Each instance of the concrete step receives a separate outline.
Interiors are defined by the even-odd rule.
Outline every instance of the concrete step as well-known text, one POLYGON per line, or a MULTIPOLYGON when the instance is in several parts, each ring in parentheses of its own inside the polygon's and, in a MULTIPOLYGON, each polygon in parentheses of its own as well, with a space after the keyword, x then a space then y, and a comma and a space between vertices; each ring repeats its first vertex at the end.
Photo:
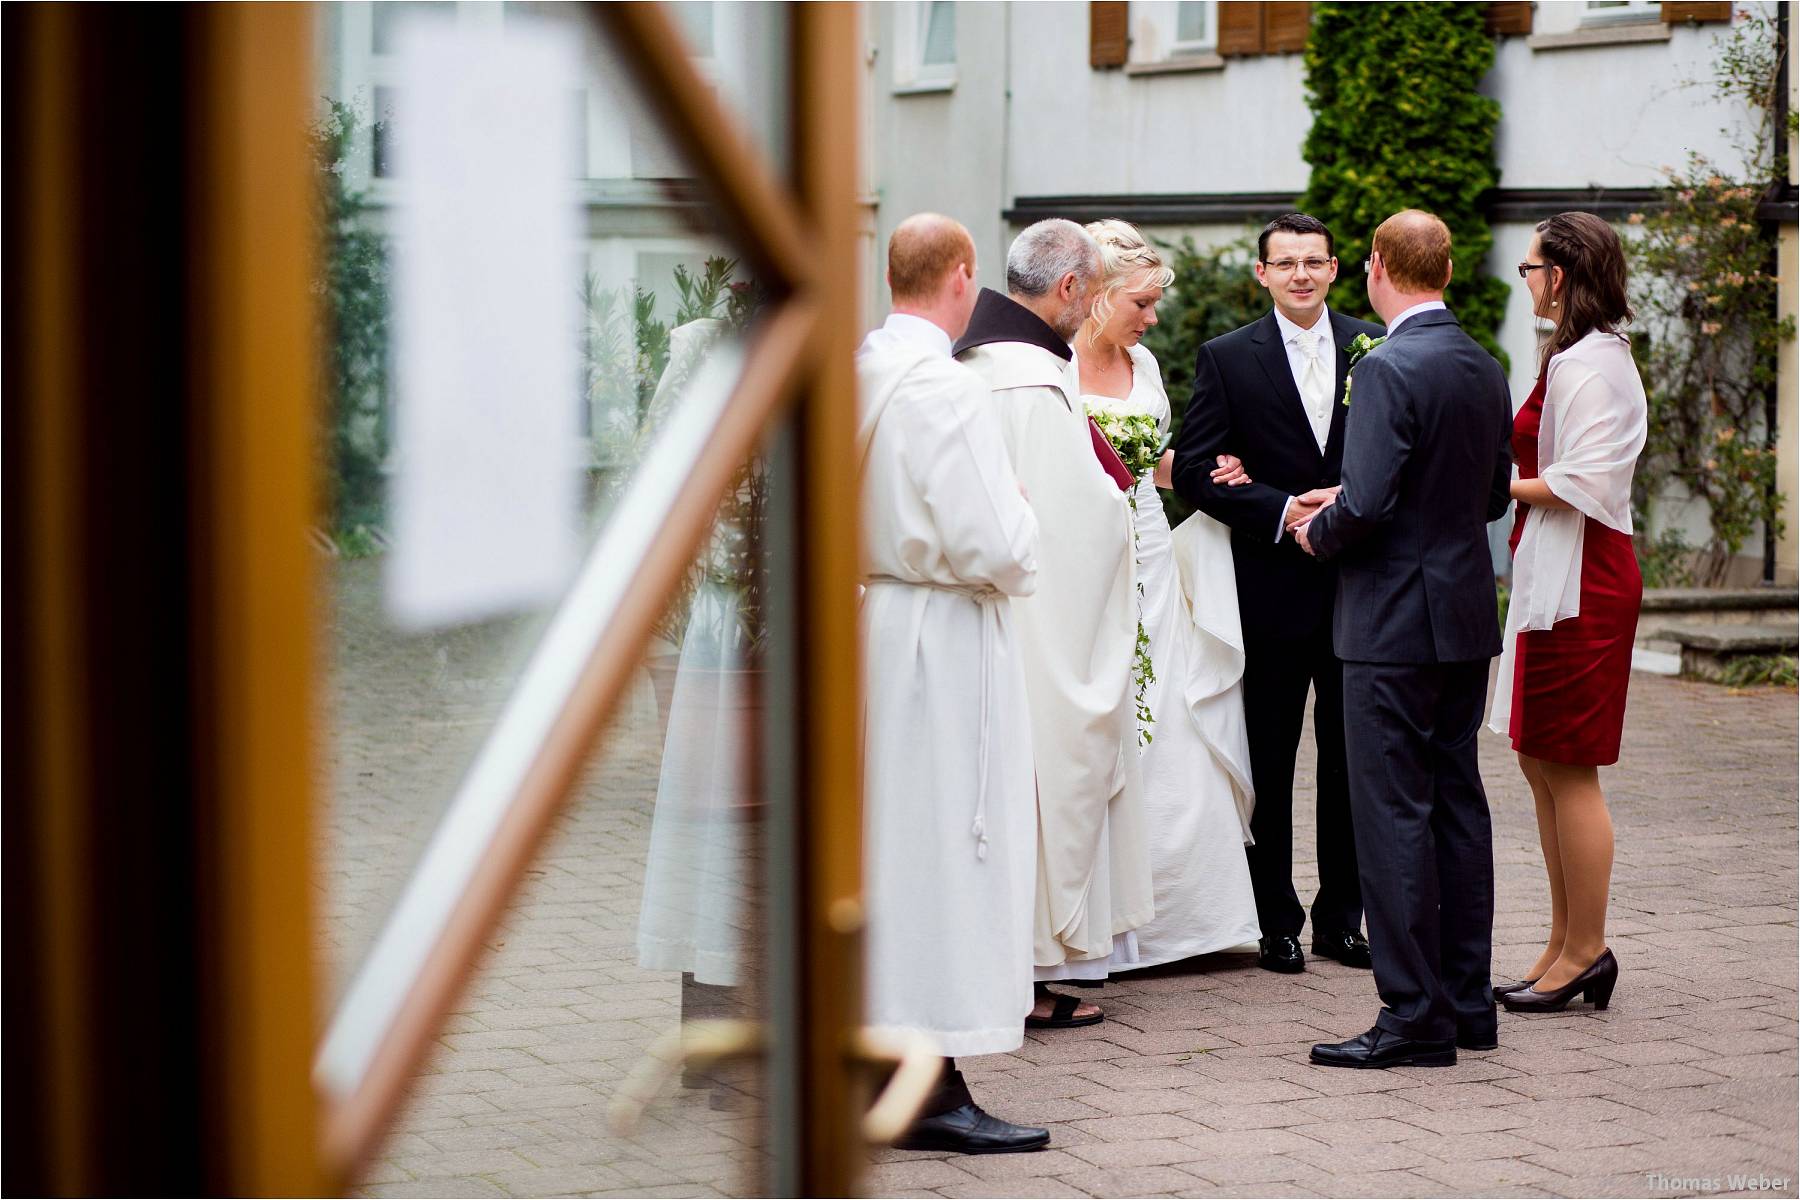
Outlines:
POLYGON ((1735 660, 1751 656, 1792 655, 1800 650, 1800 630, 1793 625, 1683 625, 1664 628, 1657 641, 1664 645, 1672 643, 1680 647, 1680 674, 1716 681, 1722 678, 1726 665, 1735 660))

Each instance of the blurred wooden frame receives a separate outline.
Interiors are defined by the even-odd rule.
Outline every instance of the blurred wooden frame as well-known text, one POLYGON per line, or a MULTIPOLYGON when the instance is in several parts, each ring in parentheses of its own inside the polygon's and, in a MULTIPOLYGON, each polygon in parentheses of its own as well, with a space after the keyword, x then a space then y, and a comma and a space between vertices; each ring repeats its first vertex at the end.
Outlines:
POLYGON ((700 547, 734 470, 794 404, 799 433, 800 551, 801 704, 794 720, 805 736, 801 774, 807 830, 800 852, 804 953, 800 994, 807 1039, 799 1194, 850 1195, 862 1157, 845 1064, 861 1013, 857 977, 859 925, 841 916, 860 896, 860 773, 854 597, 858 559, 855 495, 853 373, 857 304, 855 180, 858 10, 851 4, 798 4, 791 7, 797 195, 780 182, 746 132, 693 67, 677 27, 659 3, 590 4, 589 15, 613 44, 647 102, 713 195, 714 216, 777 298, 750 348, 739 384, 712 439, 702 448, 625 606, 595 640, 572 702, 565 707, 385 1037, 374 1061, 353 1095, 326 1103, 322 1154, 335 1185, 347 1187, 376 1151, 451 1006, 477 967, 484 948, 636 668, 662 606, 700 547))

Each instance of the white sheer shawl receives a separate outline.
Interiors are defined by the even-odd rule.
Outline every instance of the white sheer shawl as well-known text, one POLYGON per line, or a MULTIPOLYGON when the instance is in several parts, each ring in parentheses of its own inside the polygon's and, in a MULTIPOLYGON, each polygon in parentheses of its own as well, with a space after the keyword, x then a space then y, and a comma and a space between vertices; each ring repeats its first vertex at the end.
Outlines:
POLYGON ((1517 641, 1520 631, 1550 629, 1556 622, 1579 615, 1584 532, 1587 516, 1626 535, 1632 534, 1631 489, 1634 466, 1647 437, 1647 399, 1629 344, 1623 336, 1595 330, 1549 360, 1538 444, 1538 476, 1570 509, 1531 506, 1514 559, 1511 596, 1489 728, 1504 735, 1509 733, 1517 641))

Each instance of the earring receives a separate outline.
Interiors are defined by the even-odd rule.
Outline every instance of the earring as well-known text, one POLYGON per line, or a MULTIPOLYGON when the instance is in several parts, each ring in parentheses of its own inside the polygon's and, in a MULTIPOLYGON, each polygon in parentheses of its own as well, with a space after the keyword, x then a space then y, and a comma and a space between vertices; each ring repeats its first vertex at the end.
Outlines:
POLYGON ((1555 308, 1559 306, 1559 301, 1554 299, 1551 302, 1551 307, 1555 308))

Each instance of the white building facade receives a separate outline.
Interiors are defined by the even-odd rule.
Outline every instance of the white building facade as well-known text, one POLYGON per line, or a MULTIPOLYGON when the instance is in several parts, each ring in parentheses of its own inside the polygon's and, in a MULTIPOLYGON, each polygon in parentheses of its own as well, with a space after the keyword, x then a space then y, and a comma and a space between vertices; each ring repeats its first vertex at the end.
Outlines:
MULTIPOLYGON (((1310 125, 1302 57, 1310 5, 1133 0, 1128 4, 898 0, 869 6, 871 254, 906 214, 938 210, 963 220, 976 235, 984 283, 1002 288, 1004 250, 1018 229, 1042 217, 1122 217, 1165 241, 1190 233, 1202 245, 1235 241, 1295 204, 1309 177, 1301 147, 1310 125)), ((1498 52, 1481 90, 1502 106, 1497 138, 1499 185, 1486 204, 1496 243, 1485 269, 1511 282, 1539 220, 1561 210, 1584 209, 1616 221, 1654 202, 1664 167, 1681 167, 1691 151, 1731 163, 1750 114, 1711 90, 1716 38, 1733 18, 1733 5, 1543 0, 1538 3, 1485 5, 1498 52)), ((1538 330, 1523 286, 1515 287, 1498 337, 1510 358, 1516 403, 1534 383, 1538 330)), ((1666 508, 1697 543, 1705 541, 1705 513, 1677 503, 1666 508)), ((1775 555, 1778 578, 1795 579, 1795 521, 1775 555)), ((1792 369, 1783 374, 1781 428, 1795 429, 1792 369)), ((878 257, 869 267, 871 316, 886 303, 878 257)), ((1762 575, 1762 546, 1746 545, 1742 575, 1762 575)), ((1792 246, 1793 188, 1776 211, 1792 246)), ((1792 310, 1792 271, 1784 278, 1786 310, 1792 310)), ((1789 464, 1784 485, 1792 498, 1798 490, 1789 464)), ((1368 4, 1368 20, 1380 21, 1383 4, 1368 4)))

